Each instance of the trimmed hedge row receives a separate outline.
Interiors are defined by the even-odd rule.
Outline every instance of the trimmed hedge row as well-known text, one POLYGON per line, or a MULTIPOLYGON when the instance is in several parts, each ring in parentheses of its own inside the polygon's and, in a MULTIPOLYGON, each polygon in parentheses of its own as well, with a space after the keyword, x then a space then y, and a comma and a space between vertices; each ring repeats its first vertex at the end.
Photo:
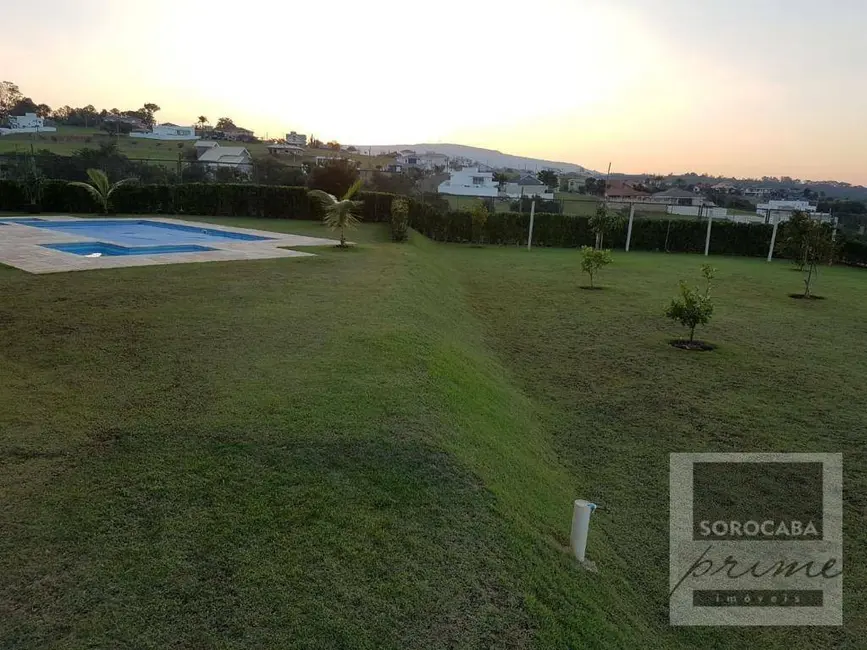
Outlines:
MULTIPOLYGON (((313 219, 321 217, 321 209, 316 201, 310 201, 306 187, 221 183, 187 183, 183 184, 124 185, 111 196, 113 212, 124 214, 183 214, 207 216, 243 216, 286 219, 313 219)), ((96 207, 86 190, 61 181, 46 181, 43 186, 42 210, 50 212, 93 213, 96 207)), ((360 192, 357 198, 363 202, 362 220, 366 222, 386 222, 390 221, 391 203, 396 195, 376 192, 360 192)), ((27 208, 25 197, 17 183, 10 181, 0 181, 0 210, 21 211, 27 208)))
POLYGON ((859 239, 845 239, 841 245, 839 253, 839 260, 846 264, 857 266, 867 266, 867 242, 859 239))
MULTIPOLYGON (((121 186, 112 196, 114 212, 133 214, 165 214, 213 216, 243 216, 284 219, 316 219, 322 217, 319 203, 310 200, 306 187, 221 183, 186 183, 121 186)), ((680 252, 703 252, 707 222, 695 220, 638 219, 634 221, 631 249, 680 252)), ((470 242, 473 236, 471 215, 465 211, 448 211, 414 200, 409 200, 409 220, 412 227, 435 241, 470 242)), ((772 226, 764 224, 743 224, 721 221, 712 224, 711 253, 728 255, 765 256, 770 242, 772 226)), ((577 247, 593 244, 595 239, 587 217, 560 214, 536 213, 534 224, 534 245, 556 247, 577 247)), ((41 207, 45 212, 92 213, 96 209, 93 200, 85 190, 62 181, 53 180, 44 182, 41 207)), ((489 215, 483 234, 486 242, 501 245, 525 245, 530 216, 526 213, 493 213, 489 215)), ((391 204, 398 195, 375 192, 360 192, 357 198, 363 202, 361 219, 366 222, 390 222, 391 204)), ((28 207, 26 196, 17 182, 0 179, 0 211, 26 211, 28 207)), ((841 242, 838 260, 847 264, 867 266, 867 242, 857 239, 846 239, 841 242)), ((623 248, 627 229, 624 224, 605 238, 605 247, 623 248)), ((778 234, 775 255, 783 257, 781 242, 785 241, 787 224, 781 224, 778 234)))

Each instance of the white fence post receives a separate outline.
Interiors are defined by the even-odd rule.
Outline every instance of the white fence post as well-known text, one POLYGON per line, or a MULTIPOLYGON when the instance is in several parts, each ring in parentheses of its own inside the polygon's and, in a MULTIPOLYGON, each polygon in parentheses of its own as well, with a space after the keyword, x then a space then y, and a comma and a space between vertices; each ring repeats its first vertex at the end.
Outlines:
POLYGON ((712 221, 713 217, 712 212, 708 209, 708 221, 705 246, 704 255, 707 256, 709 255, 709 250, 711 234, 712 221))
POLYGON ((535 200, 532 200, 531 203, 530 220, 529 225, 529 230, 527 246, 527 251, 531 250, 532 239, 533 235, 534 220, 535 204, 535 200))
POLYGON ((630 208, 627 237, 626 241, 625 250, 628 252, 630 249, 631 237, 633 226, 633 222, 635 209, 635 205, 633 203, 630 208))
POLYGON ((570 539, 570 544, 574 555, 579 562, 584 562, 586 555, 586 548, 590 517, 597 506, 589 501, 579 500, 574 500, 572 525, 570 539))
POLYGON ((772 237, 767 257, 767 261, 770 262, 772 261, 778 229, 779 222, 779 218, 775 215, 773 225, 772 237))

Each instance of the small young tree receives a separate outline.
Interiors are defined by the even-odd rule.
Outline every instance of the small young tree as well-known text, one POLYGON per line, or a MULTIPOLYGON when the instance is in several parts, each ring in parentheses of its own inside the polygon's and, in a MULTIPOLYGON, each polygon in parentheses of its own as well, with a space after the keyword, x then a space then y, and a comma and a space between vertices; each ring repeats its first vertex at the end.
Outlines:
POLYGON ((831 227, 817 220, 809 219, 809 223, 805 229, 803 237, 803 258, 806 271, 804 279, 805 289, 803 296, 809 299, 812 295, 812 287, 818 272, 819 264, 829 262, 833 254, 834 246, 831 227))
POLYGON ((489 215, 487 207, 482 200, 476 200, 470 210, 472 225, 472 237, 474 242, 481 245, 485 226, 489 215))
POLYGON ((358 213, 364 202, 351 200, 360 188, 362 183, 359 178, 344 195, 342 200, 321 190, 310 190, 308 194, 312 198, 320 202, 324 209, 325 213, 323 221, 330 229, 340 231, 340 248, 347 248, 345 236, 345 230, 356 226, 359 221, 358 213))
POLYGON ((598 250, 588 246, 584 246, 581 250, 582 256, 581 269, 590 276, 590 289, 594 288, 594 276, 605 266, 613 262, 610 250, 598 250))
POLYGON ((135 179, 129 178, 121 180, 111 184, 106 173, 98 169, 87 169, 87 174, 90 179, 90 183, 74 181, 68 184, 83 188, 87 190, 102 209, 103 214, 108 214, 109 202, 112 195, 120 186, 133 182, 135 179))
POLYGON ((610 210, 604 202, 600 202, 595 213, 590 219, 589 224, 596 236, 595 248, 598 250, 602 249, 605 234, 609 233, 615 229, 620 221, 621 217, 618 212, 610 210))
POLYGON ((787 236, 785 240, 784 248, 786 253, 793 261, 796 264, 799 271, 803 271, 807 263, 807 242, 813 221, 804 211, 795 211, 789 220, 785 225, 787 236))
POLYGON ((715 274, 715 269, 705 263, 702 267, 702 274, 706 281, 704 294, 697 288, 691 287, 684 281, 680 281, 680 298, 673 299, 665 312, 667 317, 678 322, 689 329, 690 333, 689 339, 691 343, 694 339, 694 333, 697 326, 707 324, 712 316, 714 306, 710 296, 710 287, 715 274))

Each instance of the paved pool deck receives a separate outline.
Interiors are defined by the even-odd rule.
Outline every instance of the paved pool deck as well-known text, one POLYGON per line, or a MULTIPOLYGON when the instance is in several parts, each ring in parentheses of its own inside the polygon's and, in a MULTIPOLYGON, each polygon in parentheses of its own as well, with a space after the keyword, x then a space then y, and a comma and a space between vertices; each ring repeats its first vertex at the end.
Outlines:
MULTIPOLYGON (((337 240, 288 234, 167 218, 151 217, 130 220, 143 220, 263 236, 272 239, 255 241, 227 240, 206 244, 216 250, 194 252, 145 255, 87 257, 42 247, 46 244, 102 241, 116 244, 109 237, 100 239, 29 226, 24 223, 14 223, 14 219, 26 219, 31 217, 0 217, 0 243, 0 263, 37 274, 184 263, 302 257, 313 257, 312 253, 290 250, 281 247, 307 247, 337 245, 337 240)), ((36 218, 46 221, 81 221, 84 219, 67 216, 41 216, 36 218)))

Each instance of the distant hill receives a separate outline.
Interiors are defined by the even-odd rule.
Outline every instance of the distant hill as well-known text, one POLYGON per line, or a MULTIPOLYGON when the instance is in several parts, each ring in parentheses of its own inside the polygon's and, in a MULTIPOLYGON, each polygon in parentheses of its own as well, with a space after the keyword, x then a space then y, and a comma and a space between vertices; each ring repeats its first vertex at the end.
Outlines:
POLYGON ((510 168, 537 172, 543 169, 553 169, 565 172, 573 172, 599 175, 599 173, 576 164, 505 154, 500 151, 463 145, 447 143, 420 143, 416 144, 368 145, 355 145, 362 152, 370 151, 377 154, 406 149, 410 149, 418 153, 433 152, 453 157, 467 158, 494 168, 510 168))

